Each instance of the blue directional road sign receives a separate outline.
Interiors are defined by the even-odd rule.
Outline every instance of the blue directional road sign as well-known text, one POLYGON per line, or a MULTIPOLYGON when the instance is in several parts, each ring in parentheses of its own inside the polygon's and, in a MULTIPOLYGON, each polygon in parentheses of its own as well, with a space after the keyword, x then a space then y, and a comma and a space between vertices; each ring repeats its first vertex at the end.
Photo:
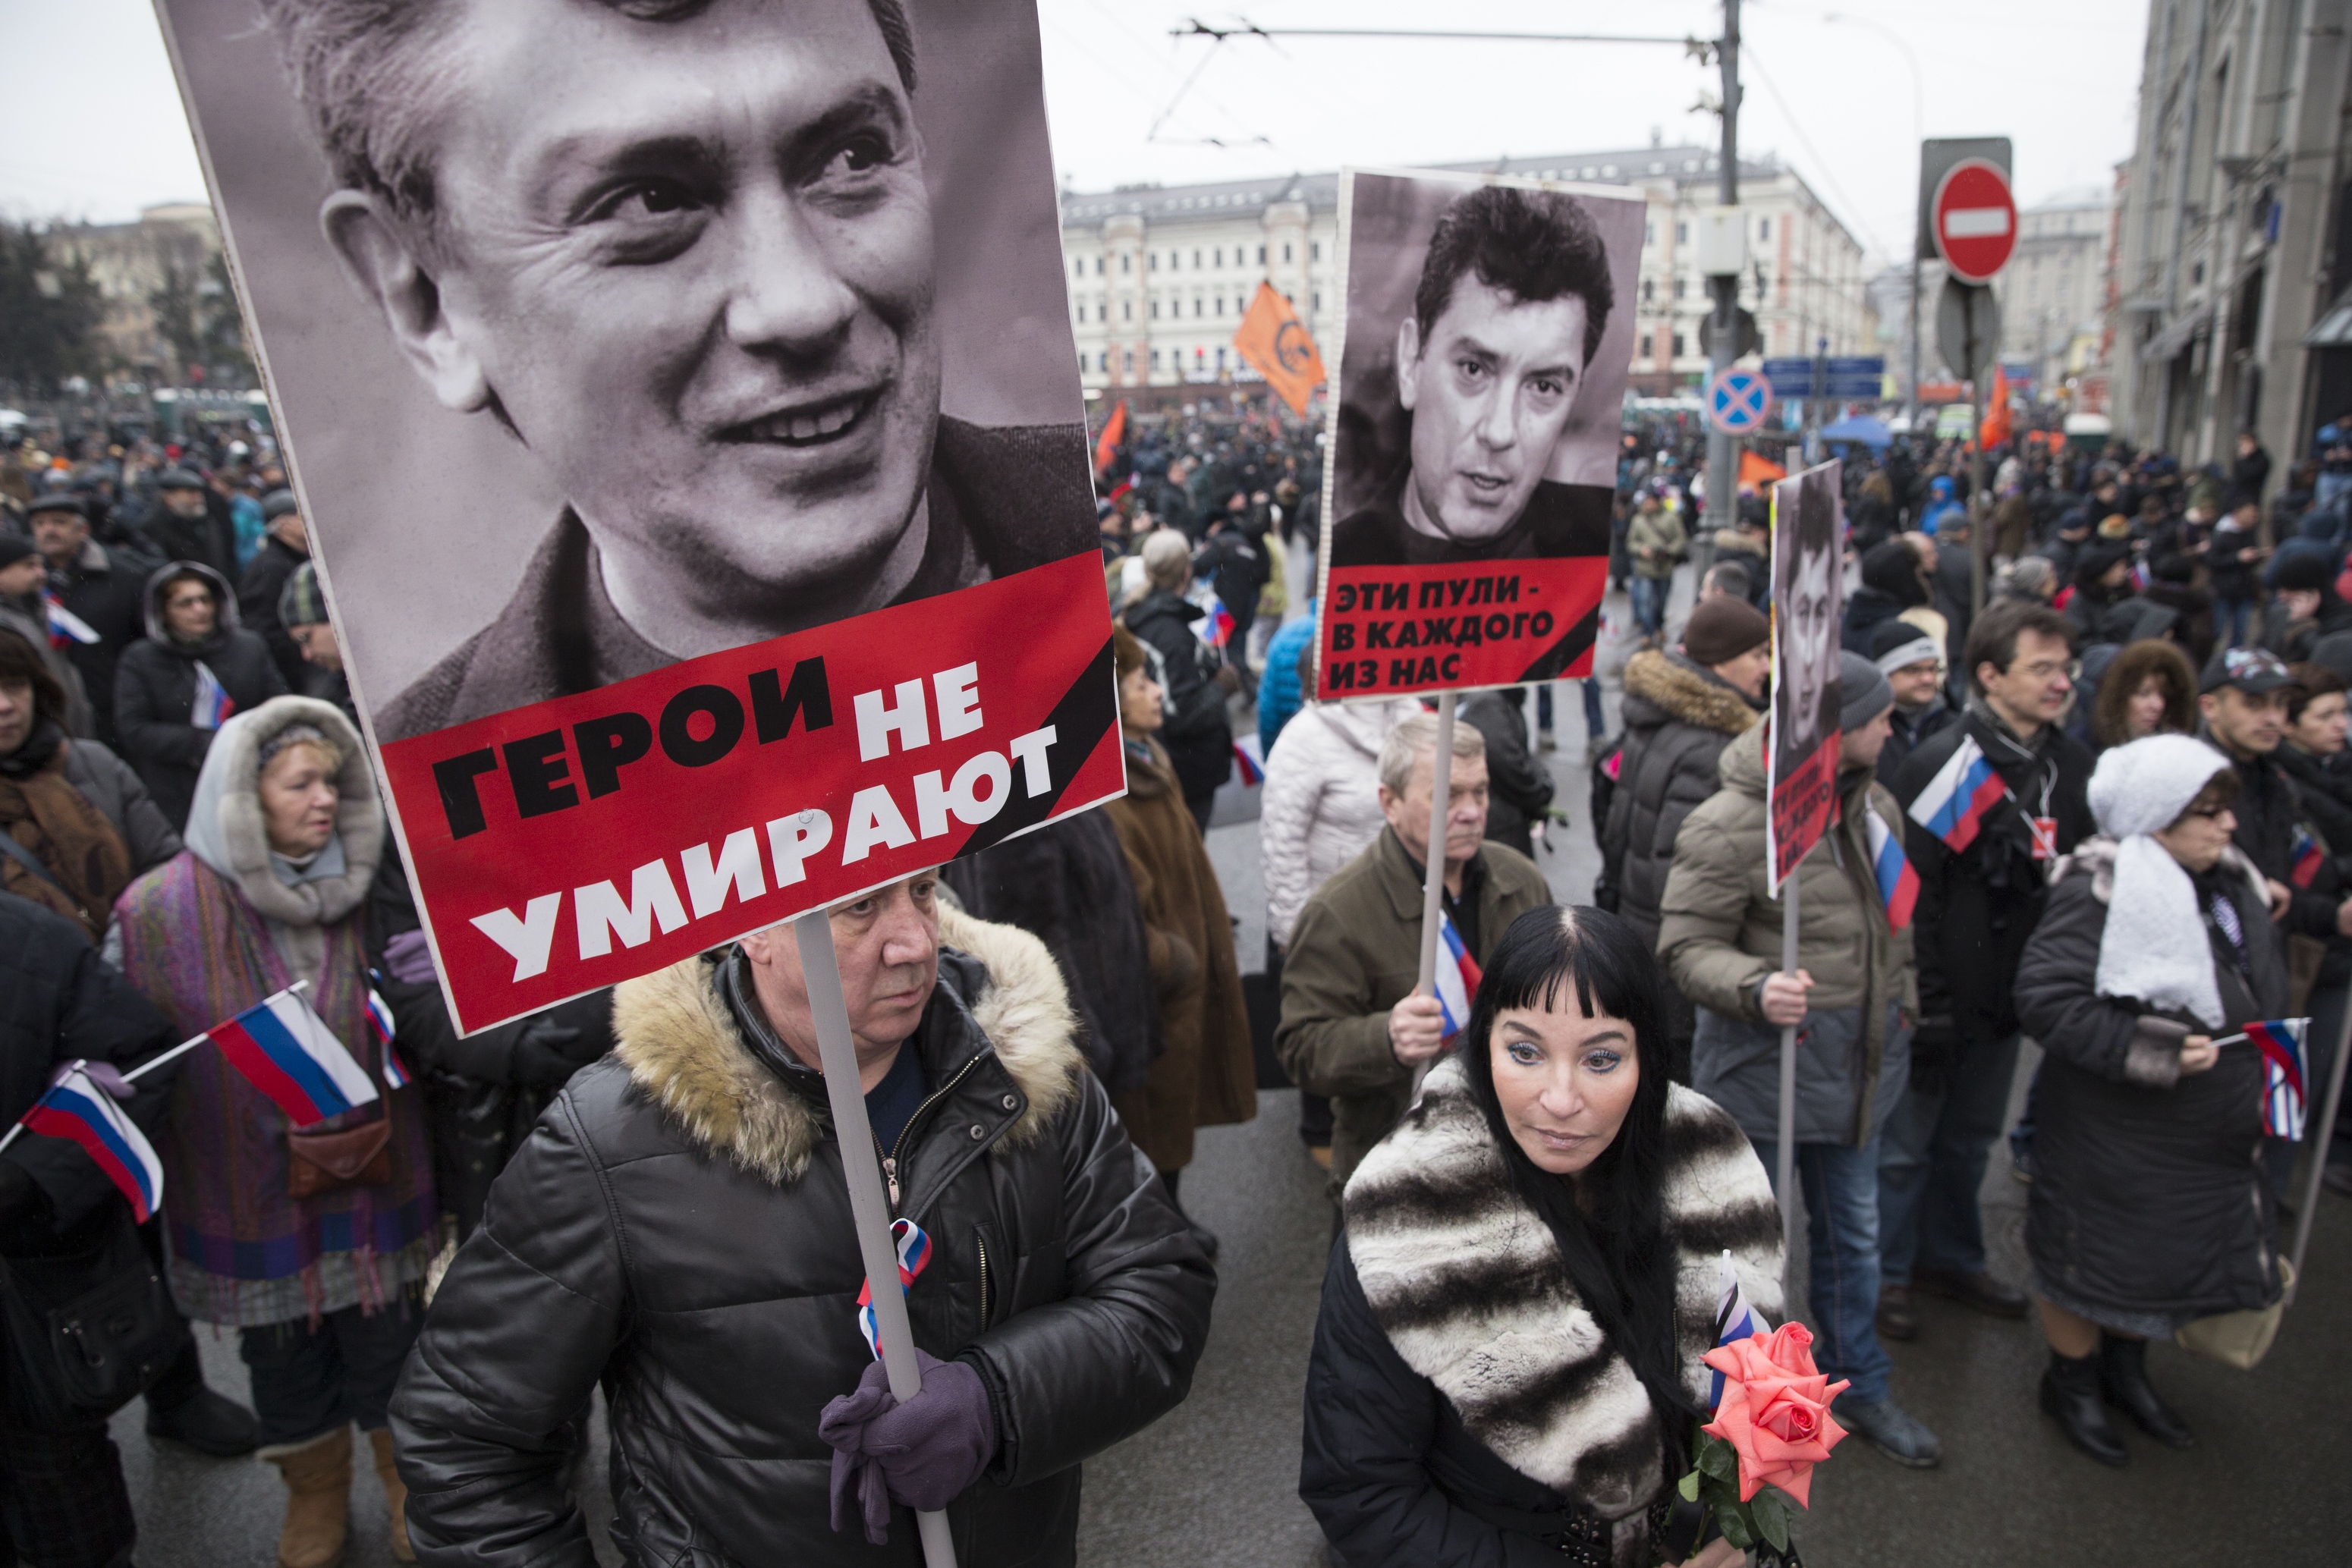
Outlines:
POLYGON ((1709 386, 1707 397, 1708 418, 1716 429, 1727 434, 1746 435, 1761 428, 1773 402, 1773 389, 1764 375, 1753 370, 1732 368, 1719 373, 1709 386))
POLYGON ((1882 394, 1885 363, 1883 356, 1843 356, 1817 361, 1811 358, 1791 357, 1766 360, 1761 370, 1779 399, 1818 397, 1841 401, 1875 399, 1882 394), (1813 381, 1818 368, 1824 378, 1817 392, 1813 381))

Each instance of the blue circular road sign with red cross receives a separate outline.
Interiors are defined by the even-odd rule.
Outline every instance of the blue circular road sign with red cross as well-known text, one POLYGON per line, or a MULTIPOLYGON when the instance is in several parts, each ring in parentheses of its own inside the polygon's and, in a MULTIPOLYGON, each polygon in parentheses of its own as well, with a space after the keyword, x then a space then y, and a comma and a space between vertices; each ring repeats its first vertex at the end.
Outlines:
POLYGON ((1718 432, 1736 435, 1749 434, 1761 428, 1773 402, 1770 383, 1759 371, 1730 368, 1718 374, 1709 385, 1706 402, 1710 422, 1718 432))

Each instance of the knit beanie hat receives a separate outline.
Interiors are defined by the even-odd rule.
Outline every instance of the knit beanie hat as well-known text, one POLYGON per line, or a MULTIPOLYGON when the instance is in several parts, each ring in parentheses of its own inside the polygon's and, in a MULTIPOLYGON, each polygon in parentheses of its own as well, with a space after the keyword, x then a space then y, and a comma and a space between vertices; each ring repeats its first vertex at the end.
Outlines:
POLYGON ((2327 559, 2306 550, 2298 549, 2280 557, 2273 572, 2273 587, 2280 591, 2324 591, 2331 577, 2327 559))
POLYGON ((314 564, 305 561, 289 575, 280 591, 277 608, 280 626, 289 627, 319 624, 330 620, 314 564))
POLYGON ((1841 653, 1839 674, 1843 701, 1839 725, 1843 733, 1854 732, 1894 705, 1893 689, 1885 675, 1869 660, 1849 652, 1841 653))
POLYGON ((1870 653, 1876 669, 1887 674, 1918 663, 1941 660, 1945 652, 1940 643, 1917 626, 1898 619, 1880 622, 1872 632, 1870 653))
POLYGON ((1710 668, 1726 663, 1763 644, 1770 635, 1768 617, 1739 598, 1726 596, 1705 601, 1693 612, 1683 631, 1683 651, 1695 664, 1710 668))
POLYGON ((0 568, 10 566, 37 553, 37 548, 31 539, 14 533, 0 532, 0 568))

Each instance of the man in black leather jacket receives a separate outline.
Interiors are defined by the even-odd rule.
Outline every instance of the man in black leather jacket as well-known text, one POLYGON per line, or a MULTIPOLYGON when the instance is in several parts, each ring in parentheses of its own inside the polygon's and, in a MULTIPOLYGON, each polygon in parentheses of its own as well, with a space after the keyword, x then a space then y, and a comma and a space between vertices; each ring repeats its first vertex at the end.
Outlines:
MULTIPOLYGON (((874 1358, 856 1317, 863 1273, 791 929, 782 925, 617 988, 615 1053, 573 1078, 494 1186, 485 1219, 447 1273, 392 1407, 413 1541, 425 1563, 592 1565, 586 1524, 564 1486, 568 1458, 600 1380, 609 1398, 615 1542, 632 1564, 884 1562, 855 1529, 832 1530, 834 1448, 818 1434, 820 1410, 856 1388, 874 1358)), ((960 1564, 1073 1564, 1082 1460, 1143 1427, 1182 1400, 1205 1338, 1214 1278, 1187 1225, 1139 1157, 1072 1040, 1072 1016, 1055 961, 1034 937, 940 908, 929 873, 835 910, 831 917, 876 1139, 898 1214, 924 1228, 931 1249, 907 1298, 927 1381, 907 1416, 961 1387, 980 1414, 986 1456, 946 1507, 960 1564)), ((916 1562, 915 1528, 892 1476, 889 1562, 916 1562)))

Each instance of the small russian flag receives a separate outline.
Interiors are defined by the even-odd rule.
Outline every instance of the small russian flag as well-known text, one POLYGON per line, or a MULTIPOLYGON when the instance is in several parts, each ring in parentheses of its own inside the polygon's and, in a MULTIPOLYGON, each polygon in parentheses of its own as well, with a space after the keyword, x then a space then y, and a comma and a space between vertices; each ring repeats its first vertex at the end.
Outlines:
MULTIPOLYGON (((909 1218, 895 1218, 891 1227, 897 1256, 900 1287, 903 1294, 922 1272, 930 1260, 931 1245, 926 1233, 909 1218)), ((861 1288, 857 1304, 857 1320, 877 1362, 884 1359, 877 1322, 872 1305, 871 1280, 861 1288)))
POLYGON ((2136 591, 2146 592, 2153 580, 2145 561, 2136 561, 2130 570, 2129 578, 2136 591))
MULTIPOLYGON (((1719 1259, 1720 1292, 1715 1322, 1717 1348, 1749 1338, 1765 1328, 1746 1298, 1728 1249, 1723 1250, 1719 1259)), ((1725 1379, 1723 1372, 1717 1371, 1712 1374, 1709 1408, 1720 1405, 1725 1379)))
POLYGON ((258 1091, 272 1100, 297 1127, 306 1126, 379 1099, 375 1087, 359 1064, 297 991, 279 991, 206 1031, 226 1058, 258 1091))
POLYGON ((2292 835, 2290 879, 2297 889, 2309 889, 2326 858, 2325 847, 2306 824, 2299 822, 2294 825, 2292 835))
POLYGON ((29 1133, 77 1142, 129 1200, 137 1223, 144 1224, 160 1207, 164 1177, 160 1159, 142 1134, 115 1103, 111 1095, 92 1080, 87 1061, 76 1059, 58 1071, 50 1087, 20 1120, 29 1133))
POLYGON ((1235 624, 1233 615, 1218 598, 1213 596, 1210 600, 1204 615, 1196 625, 1196 632, 1207 645, 1222 648, 1227 644, 1235 624))
POLYGON ((1233 750, 1242 784, 1248 788, 1255 788, 1262 783, 1264 777, 1263 768, 1248 746, 1243 740, 1237 739, 1233 743, 1233 750))
POLYGON ((2309 1019, 2263 1020, 2246 1025, 2244 1036, 2257 1045, 2264 1061, 2263 1129, 2266 1136, 2295 1140, 2304 1137, 2305 1119, 2305 1040, 2309 1019))
POLYGON ((411 1081, 411 1075, 394 1047, 395 1024, 390 1009, 379 993, 372 986, 367 992, 366 1012, 371 1031, 379 1044, 382 1071, 387 1088, 395 1089, 406 1086, 411 1081))
POLYGON ((217 730, 225 720, 236 712, 236 706, 216 676, 204 662, 198 660, 194 665, 196 683, 189 723, 198 729, 217 730))
POLYGON ((1871 809, 1866 814, 1870 850, 1876 882, 1892 929, 1899 932, 1909 925, 1919 891, 1918 876, 1904 852, 1900 835, 1887 825, 1880 811, 1871 809))
POLYGON ((52 591, 45 590, 42 595, 49 638, 53 647, 63 648, 72 643, 95 644, 101 641, 100 633, 65 607, 60 599, 52 591))
POLYGON ((2004 797, 2008 788, 1972 737, 1964 736, 1951 757, 1910 805, 1908 815, 1942 841, 1956 853, 1964 852, 1979 834, 1985 812, 2004 797))
POLYGON ((1459 1035, 1468 1025, 1476 989, 1483 976, 1479 966, 1469 954, 1448 914, 1440 908, 1440 942, 1435 967, 1434 988, 1444 1014, 1444 1036, 1449 1040, 1459 1035))

